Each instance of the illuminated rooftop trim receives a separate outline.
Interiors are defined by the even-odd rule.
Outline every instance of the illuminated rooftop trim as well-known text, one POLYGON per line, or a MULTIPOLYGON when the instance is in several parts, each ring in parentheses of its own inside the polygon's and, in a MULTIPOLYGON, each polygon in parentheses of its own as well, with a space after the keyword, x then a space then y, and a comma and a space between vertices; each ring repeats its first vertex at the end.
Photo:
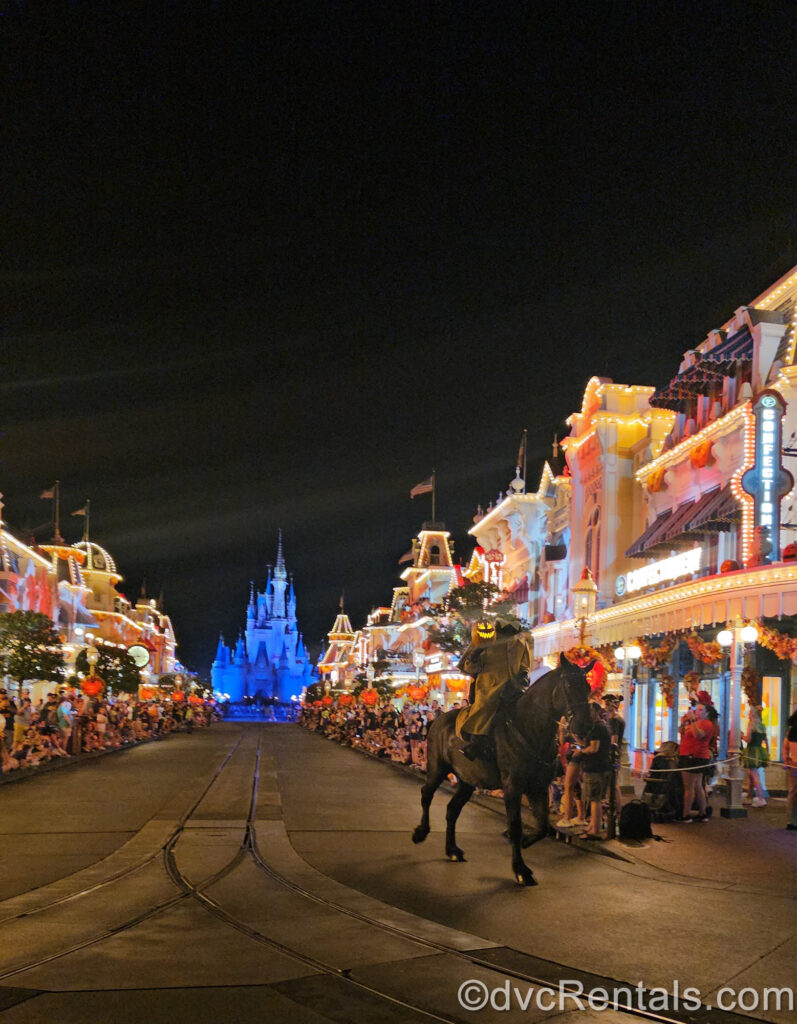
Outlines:
POLYGON ((665 451, 636 471, 635 478, 638 482, 644 481, 651 472, 658 468, 678 461, 690 451, 709 438, 734 428, 738 419, 742 418, 746 410, 750 405, 750 401, 746 400, 723 416, 709 423, 696 433, 684 439, 672 448, 665 451))

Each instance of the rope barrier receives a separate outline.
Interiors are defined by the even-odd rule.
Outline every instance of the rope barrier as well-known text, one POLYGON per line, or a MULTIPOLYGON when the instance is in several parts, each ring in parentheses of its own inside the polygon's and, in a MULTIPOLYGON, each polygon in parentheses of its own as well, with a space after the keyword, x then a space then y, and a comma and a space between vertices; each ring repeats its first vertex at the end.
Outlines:
MULTIPOLYGON (((646 776, 654 776, 669 773, 688 771, 705 771, 710 768, 725 764, 729 764, 741 761, 742 754, 722 760, 713 760, 704 765, 685 768, 680 767, 672 768, 649 768, 645 773, 646 776)), ((797 770, 797 766, 788 764, 784 762, 771 760, 765 765, 761 765, 751 769, 744 768, 747 770, 756 770, 760 767, 782 767, 788 769, 797 770)))

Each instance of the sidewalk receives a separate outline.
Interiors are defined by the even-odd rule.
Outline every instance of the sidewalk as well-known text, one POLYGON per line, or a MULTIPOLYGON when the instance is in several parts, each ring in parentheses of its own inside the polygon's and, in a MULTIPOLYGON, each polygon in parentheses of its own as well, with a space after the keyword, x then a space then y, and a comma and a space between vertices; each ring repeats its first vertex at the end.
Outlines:
POLYGON ((700 882, 713 887, 797 898, 797 832, 786 831, 787 815, 785 797, 773 797, 764 808, 748 808, 748 818, 730 819, 721 817, 722 793, 713 798, 714 813, 710 821, 703 823, 654 823, 652 828, 664 841, 649 840, 642 844, 614 840, 601 844, 610 851, 674 876, 682 876, 685 884, 700 882))

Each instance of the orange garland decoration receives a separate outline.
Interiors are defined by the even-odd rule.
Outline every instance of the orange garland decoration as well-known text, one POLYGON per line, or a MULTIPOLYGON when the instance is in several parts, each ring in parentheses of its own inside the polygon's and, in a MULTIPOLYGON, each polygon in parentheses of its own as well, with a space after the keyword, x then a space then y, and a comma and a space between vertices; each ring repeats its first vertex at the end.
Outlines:
POLYGON ((674 704, 675 678, 670 674, 663 674, 660 680, 660 688, 667 707, 672 708, 674 704))
POLYGON ((720 661, 724 656, 724 651, 720 644, 714 641, 706 643, 695 632, 686 638, 687 645, 694 656, 705 665, 712 665, 720 661))
POLYGON ((662 665, 670 660, 674 651, 678 644, 678 639, 676 635, 667 633, 664 637, 660 646, 656 647, 650 646, 645 640, 641 639, 636 641, 642 652, 641 659, 642 664, 654 669, 658 668, 662 665))
POLYGON ((797 638, 790 637, 774 629, 758 624, 759 633, 757 643, 763 647, 772 651, 782 660, 791 660, 797 664, 797 638))

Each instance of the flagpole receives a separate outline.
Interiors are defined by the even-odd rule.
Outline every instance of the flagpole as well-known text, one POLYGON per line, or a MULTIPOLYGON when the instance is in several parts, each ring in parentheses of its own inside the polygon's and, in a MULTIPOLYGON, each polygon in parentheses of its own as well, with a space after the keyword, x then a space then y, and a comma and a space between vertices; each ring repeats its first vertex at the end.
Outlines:
POLYGON ((83 539, 87 544, 89 540, 89 527, 90 505, 90 499, 87 498, 85 505, 85 519, 84 528, 83 539))
POLYGON ((436 524, 436 470, 433 469, 432 476, 432 522, 436 524))
POLYGON ((56 479, 54 487, 54 535, 55 533, 54 539, 57 544, 61 541, 60 528, 60 483, 56 479))
POLYGON ((523 435, 523 479, 524 483, 523 490, 523 494, 527 494, 527 448, 528 432, 527 428, 524 428, 523 435))

